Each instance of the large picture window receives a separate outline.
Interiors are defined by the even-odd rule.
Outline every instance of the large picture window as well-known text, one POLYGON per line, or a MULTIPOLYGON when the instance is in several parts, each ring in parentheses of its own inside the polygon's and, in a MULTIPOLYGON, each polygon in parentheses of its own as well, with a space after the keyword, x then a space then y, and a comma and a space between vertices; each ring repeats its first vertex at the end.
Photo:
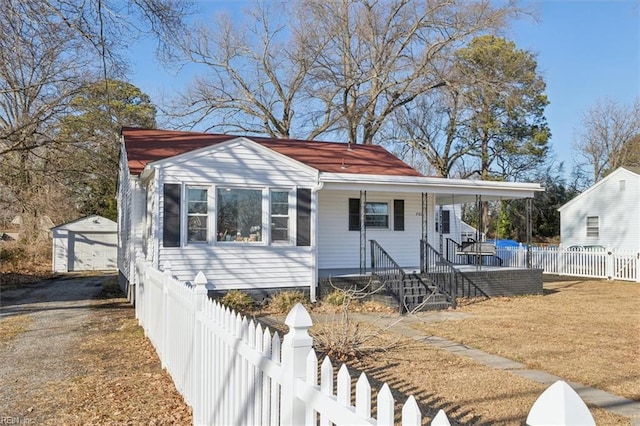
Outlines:
POLYGON ((208 219, 208 204, 207 200, 208 196, 208 191, 204 188, 187 187, 187 242, 207 242, 208 229, 207 225, 208 219))
POLYGON ((262 190, 256 189, 217 188, 217 241, 250 242, 255 242, 262 241, 262 190))
POLYGON ((271 190, 271 241, 289 241, 289 192, 280 190, 271 190))

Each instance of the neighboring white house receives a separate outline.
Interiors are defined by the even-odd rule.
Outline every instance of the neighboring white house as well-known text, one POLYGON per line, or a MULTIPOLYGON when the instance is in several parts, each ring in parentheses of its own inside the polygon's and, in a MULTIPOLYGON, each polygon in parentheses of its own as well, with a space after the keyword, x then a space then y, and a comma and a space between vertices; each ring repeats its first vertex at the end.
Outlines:
POLYGON ((561 243, 564 248, 576 245, 610 247, 614 249, 636 250, 640 251, 640 169, 636 168, 620 167, 573 199, 559 208, 561 223, 561 243))
POLYGON ((117 266, 117 224, 113 221, 98 215, 92 215, 52 228, 53 238, 53 245, 52 268, 54 272, 86 271, 93 270, 115 270, 117 266))
POLYGON ((314 300, 318 279, 323 276, 362 271, 370 265, 369 240, 376 240, 401 267, 417 267, 420 263, 420 240, 425 239, 437 245, 435 218, 438 205, 473 202, 479 194, 483 200, 533 197, 534 193, 542 190, 540 184, 478 181, 425 177, 379 146, 235 136, 188 132, 123 128, 118 199, 119 251, 118 266, 123 286, 133 281, 133 266, 136 255, 142 255, 158 269, 170 261, 172 274, 184 281, 192 281, 201 270, 217 290, 240 289, 262 292, 283 288, 307 288, 314 300))

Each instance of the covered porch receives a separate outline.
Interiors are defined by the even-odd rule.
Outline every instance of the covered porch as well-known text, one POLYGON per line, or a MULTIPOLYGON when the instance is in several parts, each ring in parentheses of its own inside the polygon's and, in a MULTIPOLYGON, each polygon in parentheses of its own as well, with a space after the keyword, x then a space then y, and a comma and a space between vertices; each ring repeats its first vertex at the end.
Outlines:
MULTIPOLYGON (((348 177, 325 182, 322 192, 329 191, 333 193, 349 191, 350 204, 357 193, 358 219, 357 238, 358 264, 329 264, 320 262, 318 270, 319 295, 329 292, 335 287, 370 287, 378 293, 382 290, 396 300, 403 312, 419 309, 439 309, 456 306, 459 298, 484 298, 503 295, 542 294, 542 270, 501 267, 498 261, 489 261, 496 254, 485 246, 464 244, 461 237, 450 250, 456 255, 448 259, 447 248, 452 239, 443 234, 443 214, 443 206, 472 202, 478 205, 484 201, 511 199, 527 199, 527 217, 530 218, 531 199, 535 192, 543 190, 538 184, 476 181, 422 177, 385 177, 383 181, 372 176, 369 181, 358 175, 349 181, 348 177), (380 199, 380 193, 393 193, 394 203, 402 197, 414 202, 403 201, 404 205, 416 206, 416 212, 406 212, 402 219, 403 238, 400 244, 393 233, 369 228, 375 215, 375 206, 368 201, 380 199), (435 307, 428 307, 430 299, 435 307)), ((478 239, 472 241, 479 242, 483 230, 477 229, 478 239)), ((531 236, 531 225, 526 233, 531 236)), ((323 203, 319 204, 321 217, 323 203)))

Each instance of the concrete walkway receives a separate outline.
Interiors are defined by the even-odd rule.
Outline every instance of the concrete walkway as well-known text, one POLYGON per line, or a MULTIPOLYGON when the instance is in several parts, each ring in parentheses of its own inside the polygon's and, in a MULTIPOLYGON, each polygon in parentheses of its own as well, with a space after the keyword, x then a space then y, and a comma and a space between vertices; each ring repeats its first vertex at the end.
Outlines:
MULTIPOLYGON (((469 314, 452 311, 441 311, 437 312, 424 312, 405 316, 393 315, 351 314, 354 321, 367 322, 395 333, 403 335, 454 354, 470 358, 479 363, 495 369, 503 370, 530 380, 549 386, 555 382, 564 379, 542 371, 527 369, 525 365, 503 357, 495 355, 446 339, 434 336, 426 336, 418 330, 412 327, 412 324, 447 321, 461 319, 472 316, 469 314)), ((632 426, 640 426, 640 402, 617 396, 607 392, 575 382, 566 381, 579 394, 584 401, 619 415, 629 418, 632 426)))

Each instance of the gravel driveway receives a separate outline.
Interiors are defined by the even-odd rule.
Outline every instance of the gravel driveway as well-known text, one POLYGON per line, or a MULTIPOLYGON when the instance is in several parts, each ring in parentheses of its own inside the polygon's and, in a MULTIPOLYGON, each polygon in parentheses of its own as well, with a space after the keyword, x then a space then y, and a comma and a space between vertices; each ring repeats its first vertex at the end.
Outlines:
POLYGON ((90 313, 93 299, 98 295, 106 276, 78 276, 46 281, 27 288, 4 291, 0 294, 0 320, 19 314, 29 315, 25 322, 27 328, 15 338, 5 342, 0 342, 0 381, 0 424, 39 424, 49 416, 46 412, 34 411, 34 407, 47 389, 46 384, 68 379, 83 373, 83 368, 74 357, 75 349, 86 332, 86 323, 90 313))

